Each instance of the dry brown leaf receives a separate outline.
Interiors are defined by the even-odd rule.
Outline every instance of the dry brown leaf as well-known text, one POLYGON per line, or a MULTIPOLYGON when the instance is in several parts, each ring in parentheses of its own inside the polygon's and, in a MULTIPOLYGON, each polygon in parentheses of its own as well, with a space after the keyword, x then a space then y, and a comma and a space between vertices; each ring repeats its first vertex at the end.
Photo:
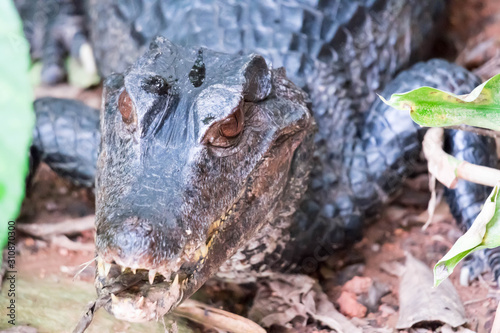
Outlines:
POLYGON ((328 332, 361 333, 361 330, 351 323, 347 318, 340 314, 317 283, 310 277, 303 275, 288 275, 276 274, 271 277, 263 281, 259 282, 259 290, 254 300, 254 304, 249 313, 250 318, 265 327, 276 325, 286 328, 291 328, 298 322, 305 326, 308 321, 313 320, 319 328, 323 327, 328 332))
POLYGON ((400 282, 399 295, 400 310, 398 322, 395 328, 402 329, 407 329, 418 323, 429 322, 440 322, 455 327, 461 326, 466 323, 465 310, 456 290, 450 281, 446 280, 437 288, 433 288, 433 273, 429 267, 408 253, 406 261, 406 268, 400 282))

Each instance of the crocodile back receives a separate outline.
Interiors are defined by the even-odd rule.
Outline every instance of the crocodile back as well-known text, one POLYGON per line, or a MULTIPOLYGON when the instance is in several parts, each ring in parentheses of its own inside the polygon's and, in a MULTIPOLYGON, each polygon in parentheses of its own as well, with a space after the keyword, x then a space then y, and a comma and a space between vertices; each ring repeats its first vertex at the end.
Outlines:
MULTIPOLYGON (((354 70, 362 71, 376 62, 389 76, 408 60, 409 54, 419 48, 423 39, 432 28, 436 16, 443 10, 443 1, 389 0, 331 0, 327 1, 309 0, 269 1, 265 0, 239 1, 197 0, 166 1, 162 0, 86 0, 90 34, 100 71, 105 77, 114 72, 122 72, 142 54, 155 36, 161 35, 174 42, 182 45, 201 46, 225 53, 260 53, 276 68, 284 66, 290 79, 303 88, 319 63, 343 68, 345 62, 357 58, 362 62, 351 64, 354 70), (386 44, 391 45, 393 50, 386 50, 386 44)), ((378 77, 371 77, 370 89, 378 89, 378 77)))
MULTIPOLYGON (((383 203, 397 186, 378 186, 373 177, 367 177, 367 165, 357 165, 356 151, 365 157, 361 139, 366 121, 366 112, 384 86, 402 69, 408 66, 414 59, 422 56, 425 44, 436 24, 436 19, 444 8, 444 1, 426 0, 340 0, 318 1, 313 0, 265 1, 228 1, 206 0, 187 1, 137 0, 117 1, 87 0, 91 41, 100 70, 104 75, 123 71, 143 53, 154 36, 161 35, 180 45, 202 46, 220 52, 245 54, 254 52, 263 55, 272 67, 285 67, 289 78, 309 93, 318 129, 314 139, 316 147, 308 194, 294 223, 298 234, 308 234, 305 244, 314 239, 313 232, 322 230, 330 245, 339 245, 360 235, 365 210, 383 203), (369 183, 361 186, 366 193, 358 193, 356 182, 369 183)), ((273 236, 274 240, 268 240, 270 233, 263 232, 260 244, 275 244, 277 239, 287 239, 289 224, 278 221, 270 226, 282 231, 273 236)), ((404 151, 398 151, 400 146, 391 144, 386 151, 397 160, 404 151)), ((373 165, 369 173, 380 174, 389 166, 385 163, 373 165)), ((396 132, 407 132, 414 136, 413 125, 409 132, 406 120, 396 132)), ((270 246, 267 250, 260 249, 262 255, 274 252, 277 246, 270 246)), ((255 253, 242 249, 246 257, 252 257, 255 253)), ((397 172, 395 176, 405 177, 405 171, 397 172)))

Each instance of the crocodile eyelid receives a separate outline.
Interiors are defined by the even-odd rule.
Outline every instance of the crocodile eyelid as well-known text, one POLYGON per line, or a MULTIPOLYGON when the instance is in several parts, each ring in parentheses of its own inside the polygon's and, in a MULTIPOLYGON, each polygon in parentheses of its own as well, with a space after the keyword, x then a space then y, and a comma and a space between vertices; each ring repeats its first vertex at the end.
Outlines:
POLYGON ((118 108, 121 114, 123 122, 128 125, 129 125, 134 121, 135 117, 135 108, 134 104, 127 91, 123 90, 120 95, 118 101, 118 108))
POLYGON ((243 103, 240 103, 233 111, 230 115, 223 119, 213 124, 207 131, 202 142, 205 144, 209 144, 216 147, 228 147, 232 145, 237 137, 242 133, 244 126, 244 122, 243 103))

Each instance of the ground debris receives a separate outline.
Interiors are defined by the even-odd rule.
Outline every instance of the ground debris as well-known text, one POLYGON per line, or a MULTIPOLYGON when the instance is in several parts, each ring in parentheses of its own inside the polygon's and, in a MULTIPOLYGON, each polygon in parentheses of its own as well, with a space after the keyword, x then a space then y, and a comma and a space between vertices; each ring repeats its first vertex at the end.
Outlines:
POLYGON ((340 312, 345 315, 351 317, 355 317, 362 318, 366 316, 368 310, 367 307, 358 302, 354 293, 347 291, 343 291, 337 301, 340 307, 340 312))
POLYGON ((24 233, 34 237, 45 239, 49 239, 54 236, 59 235, 70 235, 94 228, 95 215, 90 215, 80 218, 69 219, 61 222, 55 223, 48 223, 26 224, 17 224, 16 228, 24 233))
POLYGON ((465 310, 458 294, 453 285, 449 280, 445 280, 439 287, 433 288, 433 275, 431 270, 422 262, 413 257, 411 254, 407 254, 406 264, 406 268, 405 272, 401 278, 399 292, 400 296, 399 299, 400 309, 399 318, 396 328, 401 329, 408 329, 416 324, 425 323, 434 323, 438 322, 447 324, 453 327, 458 327, 466 323, 465 310))
POLYGON ((203 326, 213 328, 224 332, 228 331, 236 333, 244 333, 248 332, 265 333, 265 330, 250 320, 241 316, 219 309, 215 308, 194 300, 186 300, 174 310, 175 314, 203 325, 203 326))
POLYGON ((310 277, 303 275, 290 275, 274 274, 273 276, 263 281, 259 282, 259 288, 252 307, 249 312, 249 317, 260 324, 265 327, 282 327, 283 330, 294 328, 298 326, 307 327, 312 321, 320 331, 331 332, 359 333, 362 331, 351 323, 348 319, 338 312, 333 304, 328 299, 327 295, 323 292, 318 284, 310 277))
POLYGON ((108 297, 106 298, 100 298, 95 301, 90 302, 87 306, 82 317, 78 323, 77 324, 73 331, 73 333, 84 333, 85 331, 90 325, 91 324, 95 314, 97 310, 101 308, 110 298, 108 297))
POLYGON ((396 261, 388 261, 386 262, 382 262, 380 265, 381 270, 385 271, 386 273, 391 275, 394 276, 400 277, 403 275, 405 270, 404 265, 396 261))
POLYGON ((375 312, 378 310, 380 303, 382 297, 390 293, 391 293, 391 287, 387 283, 375 281, 371 286, 367 292, 362 294, 358 297, 358 301, 362 304, 367 307, 370 312, 375 312))
POLYGON ((357 295, 359 295, 363 293, 368 293, 373 284, 372 278, 368 277, 364 277, 356 276, 344 284, 345 285, 341 288, 345 291, 353 293, 357 295))

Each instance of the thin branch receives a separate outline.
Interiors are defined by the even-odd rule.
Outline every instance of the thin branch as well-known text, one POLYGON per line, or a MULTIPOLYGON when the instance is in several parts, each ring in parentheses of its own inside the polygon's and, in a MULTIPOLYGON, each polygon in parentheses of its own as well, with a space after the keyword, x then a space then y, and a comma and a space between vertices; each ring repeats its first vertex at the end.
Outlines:
MULTIPOLYGON (((500 66, 500 50, 497 49, 494 56, 478 68, 472 72, 477 75, 484 81, 488 80, 492 77, 493 73, 498 73, 500 66)), ((484 46, 484 43, 489 44, 496 44, 496 39, 492 38, 478 45, 480 47, 484 46)), ((465 63, 459 64, 463 67, 467 67, 465 63)), ((466 52, 464 51, 466 50, 462 51, 462 55, 466 52)), ((466 58, 463 55, 462 58, 466 58)))
POLYGON ((32 236, 45 239, 49 239, 53 236, 60 235, 70 235, 78 233, 87 230, 93 229, 94 225, 95 215, 90 215, 81 218, 65 220, 65 221, 56 223, 30 224, 17 224, 16 228, 20 231, 32 236))
POLYGON ((226 331, 237 333, 255 332, 256 333, 266 333, 265 329, 248 319, 220 309, 214 308, 194 300, 186 300, 174 310, 175 314, 201 324, 207 327, 211 327, 226 331))
POLYGON ((93 243, 88 243, 76 242, 71 240, 67 237, 63 235, 59 235, 61 236, 52 236, 50 239, 51 244, 54 244, 61 248, 64 248, 71 251, 82 251, 91 252, 95 251, 95 244, 93 243))
POLYGON ((466 306, 482 302, 489 300, 495 297, 491 296, 487 296, 487 297, 476 299, 470 300, 463 303, 464 306, 466 306))
POLYGON ((89 303, 88 304, 81 319, 77 324, 72 333, 84 333, 85 331, 90 325, 92 321, 97 310, 104 306, 106 302, 108 302, 110 298, 109 296, 105 297, 101 297, 96 300, 89 303))

